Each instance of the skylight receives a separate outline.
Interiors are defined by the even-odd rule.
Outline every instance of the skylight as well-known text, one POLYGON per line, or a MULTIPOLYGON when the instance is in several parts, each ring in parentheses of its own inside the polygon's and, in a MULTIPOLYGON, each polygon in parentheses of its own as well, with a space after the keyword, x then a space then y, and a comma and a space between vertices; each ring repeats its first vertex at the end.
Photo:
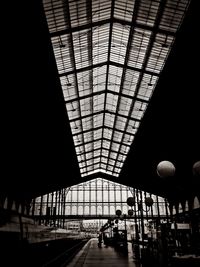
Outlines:
POLYGON ((135 136, 162 71, 174 42, 176 35, 188 6, 189 0, 165 0, 137 0, 133 1, 115 0, 79 0, 75 1, 45 0, 43 2, 59 75, 65 101, 81 175, 82 177, 99 172, 118 177, 135 136))

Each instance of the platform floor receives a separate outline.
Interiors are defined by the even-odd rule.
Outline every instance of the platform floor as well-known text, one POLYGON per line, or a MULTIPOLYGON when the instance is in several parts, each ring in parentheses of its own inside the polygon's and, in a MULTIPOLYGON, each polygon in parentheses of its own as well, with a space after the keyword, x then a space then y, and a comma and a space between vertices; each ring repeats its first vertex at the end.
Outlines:
POLYGON ((121 252, 117 251, 112 247, 108 246, 109 247, 105 247, 102 243, 102 248, 98 248, 98 238, 94 238, 89 240, 81 250, 74 258, 66 267, 120 267, 139 267, 139 266, 134 258, 130 242, 128 245, 128 253, 125 254, 121 252))

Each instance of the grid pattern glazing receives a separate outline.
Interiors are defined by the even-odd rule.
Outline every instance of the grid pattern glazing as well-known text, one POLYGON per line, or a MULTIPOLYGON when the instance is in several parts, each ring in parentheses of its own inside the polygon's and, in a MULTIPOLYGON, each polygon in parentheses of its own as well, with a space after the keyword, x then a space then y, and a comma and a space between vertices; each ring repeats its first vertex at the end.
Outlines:
POLYGON ((76 151, 82 177, 98 172, 105 173, 118 177, 140 124, 176 37, 177 32, 188 8, 189 0, 125 0, 79 0, 75 1, 69 0, 43 0, 44 7, 63 93, 76 151))

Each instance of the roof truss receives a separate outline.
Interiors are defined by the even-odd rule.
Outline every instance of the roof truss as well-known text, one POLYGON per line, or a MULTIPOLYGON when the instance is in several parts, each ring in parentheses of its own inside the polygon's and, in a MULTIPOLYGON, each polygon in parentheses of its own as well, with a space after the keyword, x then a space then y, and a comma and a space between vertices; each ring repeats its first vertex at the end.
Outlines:
POLYGON ((162 71, 175 40, 177 32, 181 24, 189 4, 189 0, 137 0, 133 1, 127 0, 79 0, 75 1, 67 0, 44 0, 43 2, 59 75, 76 151, 82 178, 99 172, 114 176, 118 176, 132 144, 162 71))

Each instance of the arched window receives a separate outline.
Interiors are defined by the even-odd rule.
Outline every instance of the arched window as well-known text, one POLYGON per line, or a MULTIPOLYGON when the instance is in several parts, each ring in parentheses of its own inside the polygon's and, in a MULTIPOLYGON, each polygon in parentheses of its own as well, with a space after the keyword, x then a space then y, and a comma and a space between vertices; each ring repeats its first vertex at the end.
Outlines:
POLYGON ((114 206, 110 206, 110 215, 115 215, 115 213, 116 211, 114 206))
POLYGON ((122 214, 128 214, 128 209, 127 205, 123 205, 122 214))
POLYGON ((102 215, 102 206, 97 206, 97 215, 102 215))
POLYGON ((106 204, 104 207, 104 215, 108 215, 109 213, 108 206, 106 204))
POLYGON ((78 215, 83 215, 83 206, 78 206, 78 215))
POLYGON ((71 215, 70 212, 70 207, 71 206, 67 205, 65 207, 65 215, 71 215))
POLYGON ((96 215, 96 206, 91 206, 91 215, 96 215))
POLYGON ((73 205, 72 208, 72 215, 77 215, 77 206, 73 205))
POLYGON ((89 206, 85 206, 84 209, 84 213, 85 215, 89 215, 89 206))

